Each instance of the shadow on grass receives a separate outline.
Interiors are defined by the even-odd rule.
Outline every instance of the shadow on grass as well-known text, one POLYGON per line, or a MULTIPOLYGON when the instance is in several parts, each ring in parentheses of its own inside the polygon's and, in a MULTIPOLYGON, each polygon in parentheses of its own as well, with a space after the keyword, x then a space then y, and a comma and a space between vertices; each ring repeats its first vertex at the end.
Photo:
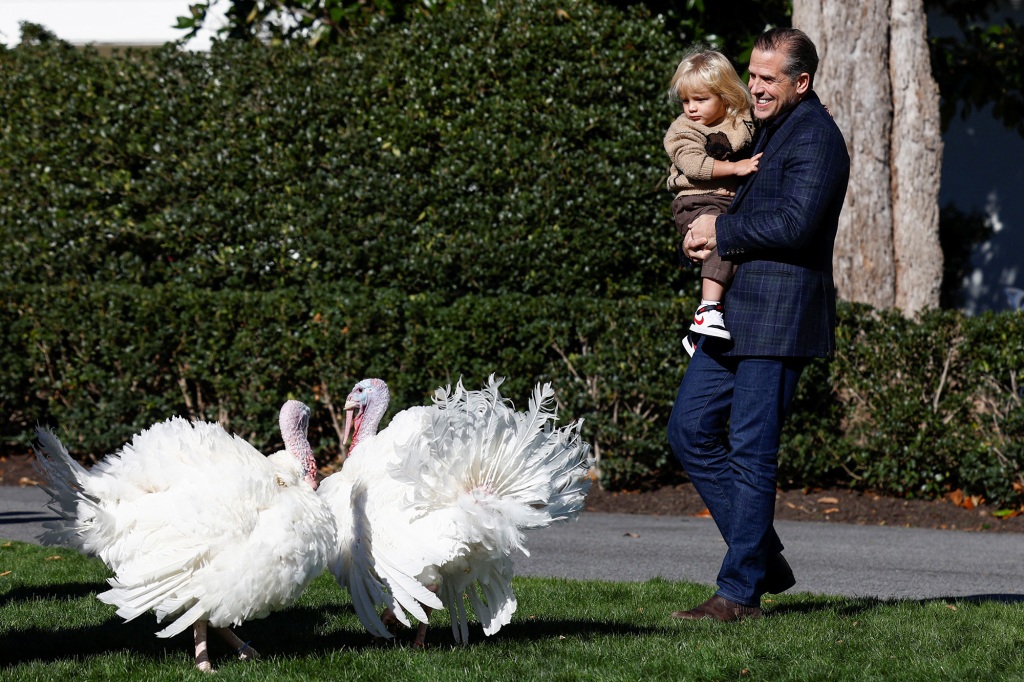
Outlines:
POLYGON ((3 635, 3 646, 7 650, 3 658, 3 667, 32 662, 51 662, 128 651, 147 658, 165 658, 168 654, 181 653, 189 643, 190 634, 168 640, 157 640, 148 624, 140 622, 123 623, 120 619, 112 619, 99 625, 54 629, 30 628, 11 631, 3 635))
MULTIPOLYGON (((111 616, 101 623, 87 626, 13 629, 2 636, 4 655, 0 657, 0 669, 28 662, 51 662, 123 652, 154 661, 179 656, 190 662, 194 652, 191 628, 169 639, 157 638, 155 634, 167 624, 158 624, 151 612, 127 623, 114 614, 111 606, 111 616)), ((361 628, 357 631, 344 629, 324 632, 324 623, 337 620, 335 613, 345 607, 295 607, 271 614, 266 618, 245 623, 233 630, 244 640, 249 641, 261 656, 303 656, 326 653, 340 649, 358 649, 373 646, 372 640, 361 628)), ((45 587, 15 589, 5 597, 25 600, 77 598, 103 589, 103 584, 90 583, 45 587)), ((211 634, 209 640, 210 653, 214 661, 233 658, 234 654, 219 636, 211 634)))
MULTIPOLYGON (((170 639, 157 638, 155 633, 163 627, 150 613, 126 623, 111 612, 111 616, 101 623, 80 627, 28 628, 9 631, 3 638, 4 654, 0 668, 31 662, 47 663, 123 652, 152 661, 179 659, 186 663, 191 661, 193 646, 191 628, 170 639)), ((411 648, 416 628, 400 631, 393 640, 381 641, 368 634, 357 621, 352 605, 341 603, 312 607, 298 606, 274 613, 263 619, 251 621, 233 629, 240 638, 251 643, 262 657, 304 658, 322 656, 341 650, 357 652, 370 649, 411 648)), ((580 638, 614 636, 645 636, 663 632, 662 628, 637 626, 625 623, 570 619, 548 620, 538 618, 509 624, 491 637, 485 636, 479 623, 470 622, 468 647, 487 646, 504 641, 542 641, 563 638, 580 638)), ((104 583, 73 583, 57 586, 19 588, 8 593, 7 598, 31 601, 79 598, 103 590, 104 583)), ((449 621, 431 625, 427 635, 427 648, 462 648, 454 640, 449 621)), ((214 665, 235 656, 219 637, 211 634, 209 643, 214 665)))
MULTIPOLYGON (((614 636, 644 636, 658 634, 664 632, 664 628, 609 621, 577 620, 547 620, 538 618, 525 622, 518 622, 505 626, 490 639, 506 638, 523 641, 555 639, 561 637, 614 636)), ((480 639, 484 639, 482 628, 478 628, 480 639)))
POLYGON ((828 611, 843 616, 853 616, 885 606, 891 606, 897 604, 900 600, 885 600, 874 598, 840 598, 833 597, 818 599, 802 599, 798 602, 777 604, 764 611, 764 615, 768 617, 779 617, 794 614, 806 615, 813 613, 828 611))
POLYGON ((940 597, 916 600, 904 599, 854 598, 829 598, 813 599, 775 605, 764 611, 767 617, 779 617, 792 614, 807 614, 825 611, 833 612, 842 616, 851 616, 882 607, 893 606, 903 603, 917 604, 922 606, 933 603, 953 604, 966 602, 974 604, 995 603, 1009 604, 1024 603, 1024 594, 979 594, 979 595, 940 597))
MULTIPOLYGON (((159 628, 151 614, 126 624, 115 616, 98 625, 63 630, 31 628, 6 633, 2 645, 7 651, 0 669, 30 662, 46 663, 125 652, 154 662, 178 659, 189 668, 193 652, 191 629, 170 639, 159 639, 154 634, 159 628)), ((328 606, 317 608, 294 608, 273 614, 264 619, 248 622, 233 630, 244 640, 249 641, 262 657, 305 658, 323 656, 340 650, 359 651, 384 648, 413 648, 411 642, 416 630, 399 633, 395 640, 380 643, 360 628, 325 631, 322 626, 337 620, 337 611, 345 607, 328 606)), ((661 633, 664 629, 609 622, 539 619, 505 626, 493 636, 487 638, 478 624, 471 624, 468 647, 491 646, 503 641, 525 642, 556 639, 613 636, 641 636, 661 633)), ((454 640, 449 625, 432 626, 427 635, 427 648, 461 648, 454 640)), ((235 656, 218 636, 210 635, 210 651, 215 665, 235 656)))
MULTIPOLYGON (((639 637, 664 633, 664 628, 637 626, 625 623, 609 622, 599 622, 587 620, 555 620, 533 619, 525 622, 516 622, 503 626, 496 634, 487 637, 478 623, 470 623, 468 647, 485 646, 504 641, 531 642, 553 640, 561 638, 586 639, 590 637, 621 636, 639 637)), ((462 647, 454 639, 450 626, 447 622, 443 624, 432 625, 428 631, 426 639, 428 646, 441 647, 462 647)), ((394 644, 400 646, 410 646, 415 633, 415 628, 397 633, 394 644)))
POLYGON ((920 604, 936 603, 953 604, 960 602, 968 602, 974 604, 981 604, 991 602, 995 602, 1005 604, 1024 603, 1024 595, 1020 594, 980 594, 978 595, 956 596, 942 597, 919 600, 920 604))
MULTIPOLYGON (((293 653, 297 655, 318 654, 344 649, 352 651, 385 648, 412 648, 417 626, 399 629, 392 640, 379 640, 365 631, 356 619, 353 607, 349 604, 328 604, 316 609, 291 609, 263 620, 247 623, 237 631, 245 639, 253 639, 253 646, 263 653, 256 643, 274 640, 281 654, 293 653), (289 618, 283 621, 274 617, 283 615, 289 618)), ((641 626, 621 622, 584 619, 549 619, 532 617, 505 625, 494 635, 486 636, 481 625, 474 620, 469 623, 467 647, 488 646, 503 642, 531 642, 572 638, 582 638, 611 636, 634 637, 664 633, 664 628, 641 626)), ((443 616, 430 624, 426 637, 427 648, 464 648, 456 643, 449 620, 443 616)))
POLYGON ((86 583, 66 583, 42 586, 19 586, 0 595, 0 605, 8 604, 21 601, 28 602, 36 602, 54 600, 65 600, 82 598, 105 590, 109 587, 105 582, 90 582, 86 583))

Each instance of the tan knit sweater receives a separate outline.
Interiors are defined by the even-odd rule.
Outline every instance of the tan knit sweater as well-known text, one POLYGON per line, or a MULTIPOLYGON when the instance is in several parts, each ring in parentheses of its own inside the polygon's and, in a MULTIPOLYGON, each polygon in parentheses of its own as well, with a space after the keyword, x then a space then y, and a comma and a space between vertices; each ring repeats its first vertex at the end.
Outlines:
POLYGON ((710 128, 690 120, 684 115, 679 115, 671 125, 664 138, 664 147, 671 161, 667 189, 677 195, 694 195, 715 193, 733 195, 740 179, 736 177, 711 178, 714 160, 733 161, 749 157, 754 128, 753 118, 727 118, 720 124, 710 128))

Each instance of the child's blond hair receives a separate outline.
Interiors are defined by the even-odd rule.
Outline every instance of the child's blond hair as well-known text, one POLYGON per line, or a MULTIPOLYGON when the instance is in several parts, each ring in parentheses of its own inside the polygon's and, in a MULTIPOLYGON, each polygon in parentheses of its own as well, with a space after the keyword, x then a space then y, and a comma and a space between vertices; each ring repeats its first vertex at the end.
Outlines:
POLYGON ((687 93, 706 92, 721 96, 726 106, 728 118, 749 117, 753 104, 752 96, 729 60, 721 53, 714 50, 695 48, 682 59, 671 81, 668 94, 672 101, 678 103, 687 98, 687 93))

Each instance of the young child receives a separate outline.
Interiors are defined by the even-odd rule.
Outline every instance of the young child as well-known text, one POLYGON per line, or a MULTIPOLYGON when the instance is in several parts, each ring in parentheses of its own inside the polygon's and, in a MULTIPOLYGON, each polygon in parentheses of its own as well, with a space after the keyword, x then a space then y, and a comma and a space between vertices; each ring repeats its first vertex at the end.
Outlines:
MULTIPOLYGON (((669 98, 682 105, 682 113, 672 124, 665 135, 664 146, 671 160, 667 188, 676 194, 672 204, 674 223, 683 238, 692 222, 703 213, 725 214, 734 196, 740 178, 756 171, 761 154, 750 156, 754 127, 752 113, 753 103, 750 93, 727 58, 716 50, 700 50, 689 53, 680 63, 670 84, 669 98)), ((695 352, 698 334, 732 339, 725 325, 722 302, 723 294, 735 271, 735 265, 721 259, 716 249, 702 262, 702 300, 682 345, 690 356, 695 352)))

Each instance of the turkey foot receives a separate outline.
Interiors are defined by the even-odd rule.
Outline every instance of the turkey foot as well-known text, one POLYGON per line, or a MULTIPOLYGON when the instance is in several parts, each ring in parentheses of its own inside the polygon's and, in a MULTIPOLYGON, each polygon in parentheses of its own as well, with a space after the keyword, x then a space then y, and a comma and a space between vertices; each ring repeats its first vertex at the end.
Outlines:
MULTIPOLYGON (((398 632, 405 627, 397 618, 391 609, 385 608, 380 617, 381 622, 386 630, 392 635, 392 641, 396 637, 398 632)), ((373 636, 373 642, 379 645, 387 642, 387 638, 378 636, 373 636)))
POLYGON ((238 655, 240 660, 259 660, 260 657, 257 651, 250 646, 249 643, 242 640, 229 628, 216 628, 215 630, 228 644, 238 655))

